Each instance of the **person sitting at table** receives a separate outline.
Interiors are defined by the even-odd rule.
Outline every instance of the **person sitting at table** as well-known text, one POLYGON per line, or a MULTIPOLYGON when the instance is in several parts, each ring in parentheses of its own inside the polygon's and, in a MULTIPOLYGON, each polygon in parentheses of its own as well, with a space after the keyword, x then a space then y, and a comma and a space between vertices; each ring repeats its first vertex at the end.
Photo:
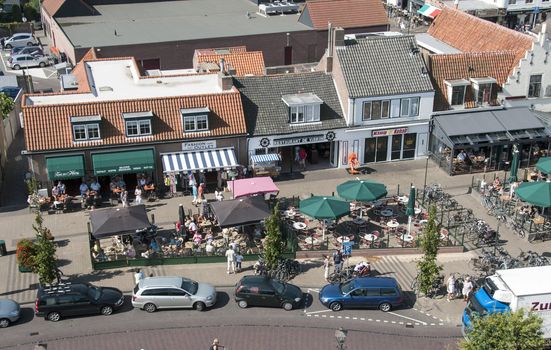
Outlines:
POLYGON ((56 196, 60 193, 58 193, 58 189, 57 185, 53 184, 55 185, 52 187, 51 193, 52 197, 55 197, 53 198, 58 197, 56 196))
POLYGON ((83 179, 79 187, 80 194, 82 198, 84 198, 86 197, 89 190, 89 188, 84 179, 83 179))
POLYGON ((147 181, 144 175, 143 175, 139 177, 138 181, 138 185, 143 188, 147 183, 147 181))
POLYGON ((201 234, 198 230, 193 236, 192 240, 196 245, 200 245, 203 239, 201 234))
POLYGON ((371 270, 371 265, 366 261, 362 261, 354 267, 354 271, 357 275, 361 277, 363 276, 367 276, 370 274, 371 270))
POLYGON ((213 234, 212 229, 209 229, 206 234, 205 237, 205 239, 208 243, 208 241, 212 241, 214 239, 214 235, 213 234))
POLYGON ((98 183, 97 179, 94 179, 90 185, 90 189, 98 194, 100 194, 101 189, 101 185, 98 183))
POLYGON ((130 244, 127 244, 125 248, 125 255, 129 258, 135 258, 136 254, 135 248, 130 244))
POLYGON ((462 162, 466 161, 467 155, 464 150, 461 150, 457 156, 457 159, 462 162))
POLYGON ((121 189, 121 190, 125 190, 126 188, 126 184, 122 177, 118 176, 117 177, 117 187, 121 189))
POLYGON ((59 195, 64 195, 66 190, 65 184, 64 184, 60 181, 59 181, 57 186, 57 190, 59 195))
POLYGON ((107 258, 103 250, 103 249, 100 248, 98 251, 94 250, 92 250, 92 257, 97 261, 103 261, 107 260, 107 258))
POLYGON ((531 206, 529 214, 529 217, 533 219, 534 218, 535 218, 538 212, 537 213, 537 208, 535 206, 531 206))
POLYGON ((117 181, 115 177, 114 176, 111 180, 110 184, 109 185, 110 191, 114 193, 115 192, 117 191, 118 187, 117 181))
POLYGON ((212 244, 212 242, 207 242, 206 247, 205 245, 205 250, 207 255, 210 256, 214 254, 215 248, 212 244))
POLYGON ((161 250, 159 246, 156 241, 157 240, 152 240, 150 244, 149 243, 149 248, 156 252, 160 252, 161 250))
POLYGON ((223 191, 219 188, 218 187, 215 191, 215 199, 218 201, 223 201, 224 197, 223 195, 223 191))
POLYGON ((194 235, 197 231, 198 230, 197 225, 195 221, 196 220, 191 220, 191 222, 189 224, 188 228, 191 234, 194 235))

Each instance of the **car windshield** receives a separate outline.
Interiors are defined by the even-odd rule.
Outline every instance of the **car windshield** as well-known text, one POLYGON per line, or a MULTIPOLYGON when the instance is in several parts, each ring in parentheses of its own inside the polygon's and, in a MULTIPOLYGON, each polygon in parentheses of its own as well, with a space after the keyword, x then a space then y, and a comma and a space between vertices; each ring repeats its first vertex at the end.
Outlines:
POLYGON ((474 313, 480 316, 483 316, 487 314, 487 310, 482 306, 476 297, 472 297, 469 302, 467 306, 468 314, 470 315, 474 313))
POLYGON ((340 289, 342 294, 347 294, 353 290, 354 288, 354 281, 350 280, 352 281, 350 281, 340 284, 340 289))
POLYGON ((89 285, 88 292, 88 296, 92 299, 94 300, 98 300, 100 297, 102 293, 102 291, 100 287, 92 286, 94 285, 89 285))
POLYGON ((198 283, 194 281, 190 280, 183 279, 181 288, 193 295, 197 293, 198 287, 198 283))
POLYGON ((274 289, 275 289, 278 294, 283 294, 285 290, 285 284, 284 284, 279 281, 275 280, 271 280, 271 284, 274 289))

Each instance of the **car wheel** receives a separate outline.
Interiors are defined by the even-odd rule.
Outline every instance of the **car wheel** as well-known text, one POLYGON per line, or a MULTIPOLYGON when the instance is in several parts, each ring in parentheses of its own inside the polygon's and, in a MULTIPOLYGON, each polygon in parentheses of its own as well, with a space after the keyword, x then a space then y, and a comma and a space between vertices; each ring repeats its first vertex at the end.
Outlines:
POLYGON ((248 307, 248 303, 244 300, 240 300, 238 303, 238 305, 240 308, 244 308, 243 309, 248 307))
POLYGON ((149 313, 151 313, 155 312, 157 308, 156 305, 155 305, 151 303, 148 303, 144 305, 144 310, 149 313))
POLYGON ((11 44, 8 44, 4 46, 6 47, 4 48, 8 49, 12 49, 13 48, 11 44))
POLYGON ((10 321, 7 319, 0 319, 0 328, 5 328, 9 326, 10 325, 10 321))
POLYGON ((14 65, 13 68, 15 70, 19 70, 20 68, 20 66, 18 65, 14 65))
POLYGON ((40 62, 39 65, 39 67, 43 68, 44 67, 47 65, 43 62, 40 62))
POLYGON ((206 305, 202 302, 197 302, 196 304, 195 302, 194 308, 198 311, 204 311, 206 309, 206 305))
POLYGON ((111 315, 113 312, 113 308, 110 306, 103 306, 100 311, 102 315, 107 316, 111 315))
POLYGON ((289 302, 284 302, 282 306, 284 310, 289 311, 291 311, 293 308, 293 304, 289 302))
POLYGON ((390 311, 392 307, 391 304, 384 302, 386 303, 383 303, 379 305, 379 309, 384 312, 386 312, 390 311))
POLYGON ((57 312, 52 312, 47 315, 47 319, 53 322, 56 322, 60 320, 61 319, 61 315, 57 312))
POLYGON ((29 46, 33 46, 33 43, 31 42, 27 42, 27 44, 25 45, 29 46))
POLYGON ((330 304, 330 309, 333 311, 338 311, 342 310, 342 304, 338 302, 334 302, 330 304))

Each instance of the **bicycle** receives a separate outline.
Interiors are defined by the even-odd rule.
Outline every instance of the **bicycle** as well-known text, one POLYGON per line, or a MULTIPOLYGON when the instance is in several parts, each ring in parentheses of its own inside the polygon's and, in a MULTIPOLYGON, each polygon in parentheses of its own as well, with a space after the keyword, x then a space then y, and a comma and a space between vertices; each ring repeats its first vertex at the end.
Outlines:
POLYGON ((328 280, 331 283, 342 283, 347 281, 353 278, 354 276, 354 271, 352 267, 348 267, 341 270, 337 272, 334 272, 329 275, 328 280))
MULTIPOLYGON (((434 298, 440 295, 441 293, 443 282, 443 276, 439 275, 437 279, 436 279, 431 287, 431 289, 425 295, 430 298, 434 298)), ((419 283, 420 274, 417 274, 417 275, 412 282, 410 286, 412 291, 417 295, 420 293, 420 281, 419 283)))

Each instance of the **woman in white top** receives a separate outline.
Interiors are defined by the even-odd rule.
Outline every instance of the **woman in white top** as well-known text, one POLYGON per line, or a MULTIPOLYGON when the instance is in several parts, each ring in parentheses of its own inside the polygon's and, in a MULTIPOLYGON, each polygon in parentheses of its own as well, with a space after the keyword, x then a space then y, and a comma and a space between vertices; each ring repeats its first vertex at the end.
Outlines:
POLYGON ((324 256, 324 277, 327 282, 329 282, 330 268, 330 260, 328 255, 324 256))
POLYGON ((465 302, 467 302, 473 289, 473 284, 470 277, 467 277, 464 282, 462 290, 463 298, 465 302))
POLYGON ((447 300, 448 302, 453 299, 454 299, 456 291, 455 290, 455 276, 452 274, 451 274, 447 281, 447 294, 448 292, 447 300))
POLYGON ((136 205, 140 205, 142 202, 142 191, 140 187, 138 186, 137 186, 134 193, 135 197, 135 203, 136 205))

